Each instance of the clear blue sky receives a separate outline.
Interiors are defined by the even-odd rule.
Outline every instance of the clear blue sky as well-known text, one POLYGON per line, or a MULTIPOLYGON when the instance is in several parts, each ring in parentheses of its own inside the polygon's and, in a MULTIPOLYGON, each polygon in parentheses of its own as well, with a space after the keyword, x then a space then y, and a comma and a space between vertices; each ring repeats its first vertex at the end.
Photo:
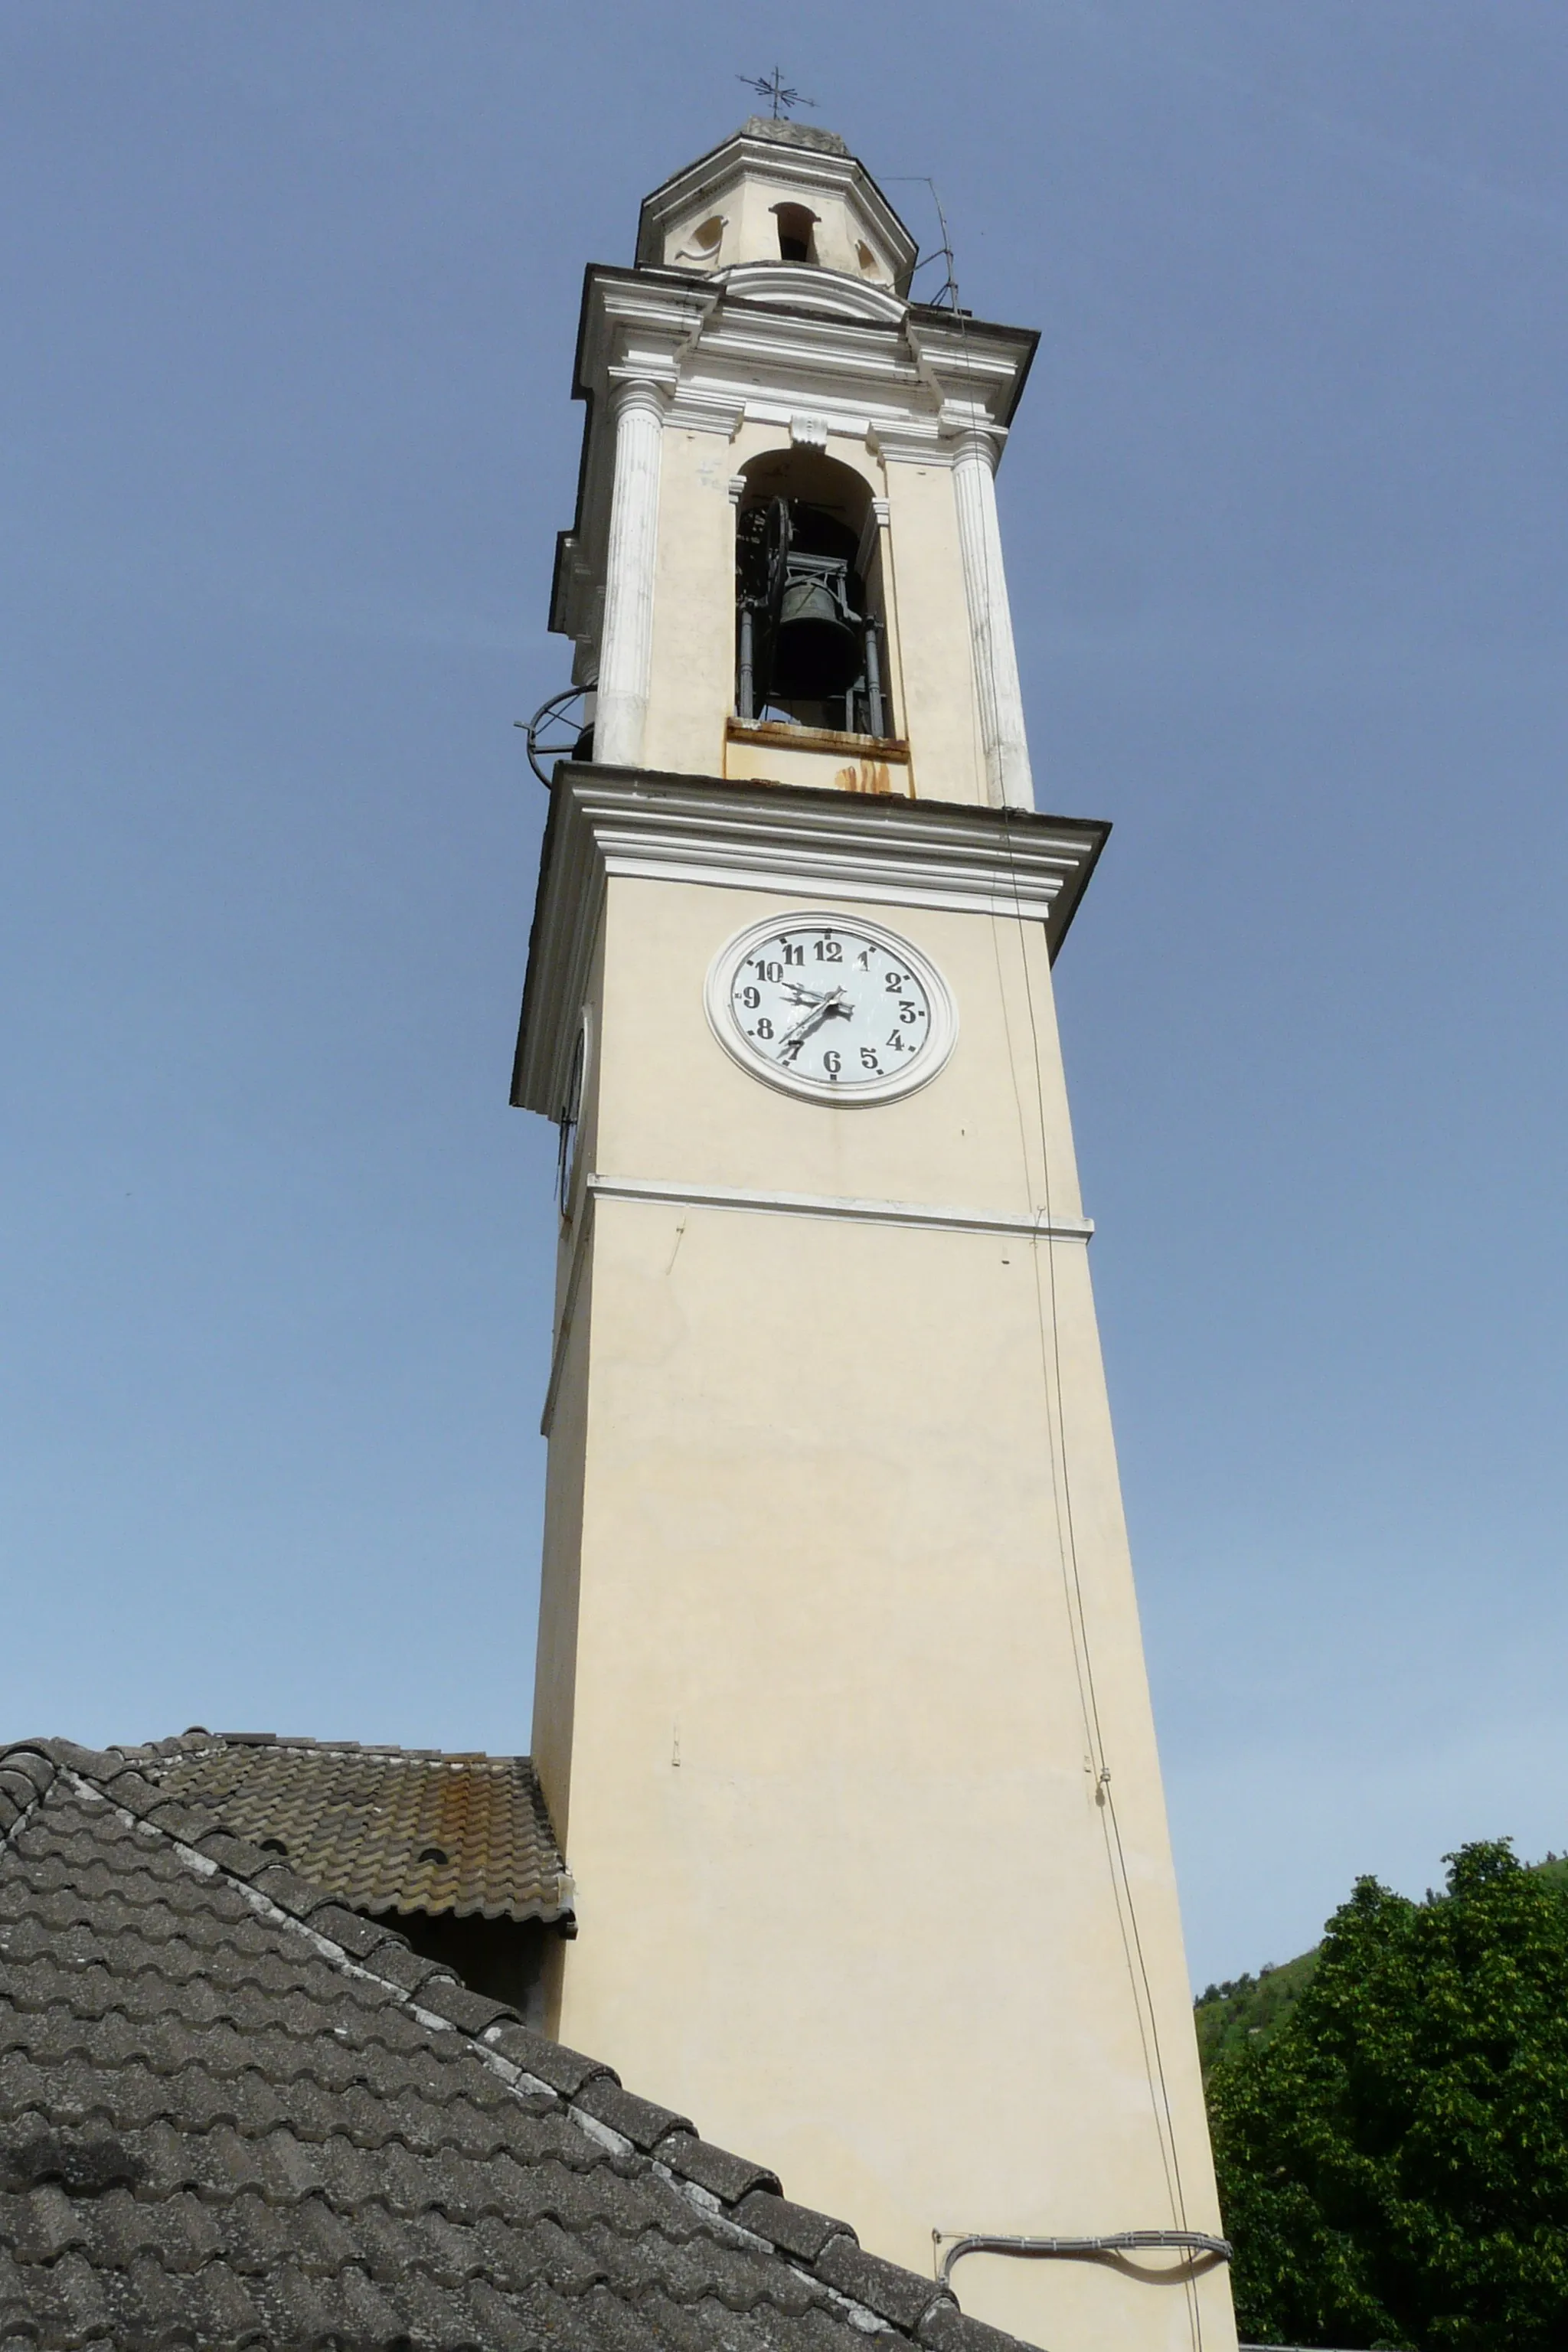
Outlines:
POLYGON ((567 396, 582 265, 629 258, 640 195, 744 116, 737 75, 783 64, 930 236, 929 173, 950 212, 966 302, 1045 336, 999 489, 1042 800, 1117 828, 1058 971, 1103 1323, 1196 1980, 1293 1953, 1363 1869, 1419 1893, 1458 1840, 1510 1832, 1527 1854, 1568 1845, 1563 1278, 1568 17, 1554 0, 1063 0, 682 5, 16 0, 0 16, 0 326, 3 1091, 0 1730, 138 1738, 199 1723, 510 1751, 527 1741, 550 1279, 552 1134, 505 1106, 543 801, 510 725, 565 678, 566 648, 542 630, 552 535, 571 514, 580 415, 567 396))

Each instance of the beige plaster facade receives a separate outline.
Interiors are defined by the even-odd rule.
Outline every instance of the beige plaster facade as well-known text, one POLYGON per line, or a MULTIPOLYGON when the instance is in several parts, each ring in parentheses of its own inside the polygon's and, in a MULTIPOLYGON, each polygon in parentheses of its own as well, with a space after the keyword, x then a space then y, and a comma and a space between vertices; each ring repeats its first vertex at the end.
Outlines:
MULTIPOLYGON (((879 215, 881 317, 729 319, 732 297, 662 272, 705 205, 766 235, 769 163, 721 152, 707 182, 644 208, 645 271, 589 289, 584 381, 596 392, 577 526, 563 538, 555 615, 588 665, 615 652, 616 759, 558 771, 531 956, 515 1099, 577 1125, 560 1242, 534 1757, 576 1884, 580 1927, 552 1990, 553 2029, 734 2148, 774 2164, 791 2198, 851 2219, 868 2248, 930 2273, 935 2233, 1080 2239, 1131 2231, 1219 2232, 1172 1863, 1092 1297, 1049 970, 1105 831, 1021 809, 994 652, 1005 588, 954 488, 979 404, 999 437, 1027 358, 1027 338, 974 326, 989 387, 953 408, 949 326, 912 321, 888 290, 907 265, 879 215), (735 518, 758 464, 795 447, 827 455, 858 484, 892 669, 886 742, 792 740, 735 720, 735 518), (771 916, 881 923, 927 958, 952 996, 957 1039, 937 1076, 890 1101, 813 1102, 752 1076, 720 1042, 708 977, 735 936, 771 916), (610 597, 619 646, 599 647, 606 548, 648 546, 647 577, 610 597), (644 394, 636 440, 617 441, 616 385, 658 386, 657 457, 644 394), (824 419, 826 348, 848 355, 824 419)), ((1226 2269, 1211 2255, 1170 2248, 1096 2260, 969 2256, 952 2277, 963 2307, 1055 2352, 1235 2352, 1226 2269)), ((862 201, 840 152, 818 211, 862 201)))

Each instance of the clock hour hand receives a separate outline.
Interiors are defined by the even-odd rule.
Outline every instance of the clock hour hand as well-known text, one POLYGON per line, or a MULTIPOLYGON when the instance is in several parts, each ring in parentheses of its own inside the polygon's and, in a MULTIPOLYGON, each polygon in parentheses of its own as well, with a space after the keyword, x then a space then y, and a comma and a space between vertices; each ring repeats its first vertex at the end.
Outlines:
POLYGON ((804 1041, 822 1022, 842 1006, 843 990, 836 989, 812 1004, 799 1021, 791 1027, 778 1042, 780 1048, 796 1040, 804 1041))

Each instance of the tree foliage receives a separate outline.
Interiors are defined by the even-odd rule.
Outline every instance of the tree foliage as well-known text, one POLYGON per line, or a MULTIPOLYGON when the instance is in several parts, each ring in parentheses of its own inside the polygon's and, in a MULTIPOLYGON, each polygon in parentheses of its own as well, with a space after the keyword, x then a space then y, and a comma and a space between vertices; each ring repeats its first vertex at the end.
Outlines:
POLYGON ((1523 1868, 1505 1843, 1469 1845, 1447 1859, 1447 1892, 1416 1904, 1364 1877, 1330 1924, 1310 1979, 1272 2040, 1243 2047, 1214 2067, 1208 2095, 1243 2336, 1289 2344, 1412 2347, 1419 2352, 1562 2352, 1568 2344, 1568 1906, 1556 1876, 1523 1868))
POLYGON ((1255 1978, 1250 1973, 1222 1984, 1211 1984, 1194 2003, 1194 2023, 1205 2081, 1213 2068, 1251 2040, 1270 2041, 1286 2022, 1317 1966, 1317 1948, 1280 1965, 1266 1965, 1255 1978))

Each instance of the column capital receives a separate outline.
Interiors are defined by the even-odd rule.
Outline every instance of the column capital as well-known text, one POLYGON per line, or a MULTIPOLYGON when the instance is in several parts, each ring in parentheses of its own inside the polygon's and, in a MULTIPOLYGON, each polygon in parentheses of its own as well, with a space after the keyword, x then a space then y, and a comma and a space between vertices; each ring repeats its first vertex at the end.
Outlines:
POLYGON ((611 370, 610 409, 616 419, 631 411, 643 410, 662 421, 670 399, 670 388, 650 375, 611 370))
POLYGON ((989 473, 994 476, 1000 459, 1003 434, 996 427, 981 425, 967 421, 954 427, 951 427, 943 434, 954 465, 978 462, 984 464, 989 473))

